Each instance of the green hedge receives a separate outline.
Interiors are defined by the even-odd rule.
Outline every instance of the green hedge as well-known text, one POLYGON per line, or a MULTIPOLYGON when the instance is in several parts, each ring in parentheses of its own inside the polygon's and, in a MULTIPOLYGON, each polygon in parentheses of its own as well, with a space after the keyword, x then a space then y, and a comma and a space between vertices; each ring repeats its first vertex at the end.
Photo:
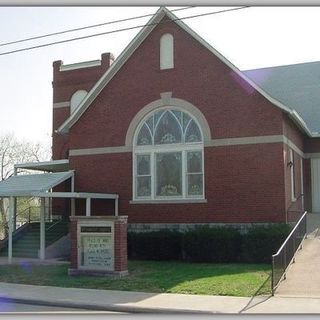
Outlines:
POLYGON ((253 227, 245 234, 240 234, 239 229, 228 227, 216 227, 202 226, 183 232, 166 230, 154 232, 144 232, 140 233, 128 232, 128 256, 133 259, 154 260, 182 260, 194 262, 204 262, 227 263, 235 262, 258 263, 269 263, 272 255, 277 251, 289 233, 291 228, 287 225, 283 224, 276 224, 263 227, 259 226, 253 227))
POLYGON ((186 260, 197 262, 234 262, 239 260, 239 254, 241 246, 241 236, 238 230, 231 228, 211 228, 206 226, 196 228, 185 233, 183 239, 184 249, 186 260))
POLYGON ((260 226, 254 227, 249 230, 247 234, 243 235, 242 240, 242 261, 250 263, 270 263, 272 254, 275 254, 291 231, 291 226, 284 224, 277 224, 275 225, 271 225, 267 227, 260 226))
POLYGON ((152 260, 180 260, 182 257, 181 242, 182 244, 182 234, 179 232, 167 230, 156 232, 148 232, 136 233, 128 232, 128 254, 129 258, 137 259, 152 260))

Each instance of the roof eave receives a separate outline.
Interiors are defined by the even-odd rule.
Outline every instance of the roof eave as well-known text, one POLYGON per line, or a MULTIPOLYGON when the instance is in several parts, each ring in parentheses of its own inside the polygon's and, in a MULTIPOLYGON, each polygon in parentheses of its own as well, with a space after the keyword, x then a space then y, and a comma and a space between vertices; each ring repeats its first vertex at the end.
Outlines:
POLYGON ((299 128, 303 130, 308 136, 312 138, 312 137, 316 137, 316 134, 312 132, 311 131, 308 127, 304 120, 301 117, 296 110, 291 110, 291 113, 290 111, 289 116, 299 128))

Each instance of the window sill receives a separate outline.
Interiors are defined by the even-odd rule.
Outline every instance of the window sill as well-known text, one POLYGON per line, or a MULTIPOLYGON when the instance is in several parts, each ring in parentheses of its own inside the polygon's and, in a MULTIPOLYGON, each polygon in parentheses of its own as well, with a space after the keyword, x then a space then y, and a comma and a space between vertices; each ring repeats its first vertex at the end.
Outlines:
POLYGON ((207 199, 178 199, 174 200, 167 199, 165 200, 132 200, 128 203, 133 204, 176 204, 193 203, 207 203, 207 199))

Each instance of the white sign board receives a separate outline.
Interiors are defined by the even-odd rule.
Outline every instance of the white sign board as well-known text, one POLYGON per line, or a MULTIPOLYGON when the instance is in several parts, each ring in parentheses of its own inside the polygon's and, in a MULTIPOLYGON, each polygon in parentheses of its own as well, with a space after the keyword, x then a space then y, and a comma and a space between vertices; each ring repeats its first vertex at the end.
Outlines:
POLYGON ((89 269, 94 269, 113 270, 113 245, 112 234, 104 234, 100 235, 96 234, 81 234, 81 250, 82 260, 81 266, 85 267, 89 269))

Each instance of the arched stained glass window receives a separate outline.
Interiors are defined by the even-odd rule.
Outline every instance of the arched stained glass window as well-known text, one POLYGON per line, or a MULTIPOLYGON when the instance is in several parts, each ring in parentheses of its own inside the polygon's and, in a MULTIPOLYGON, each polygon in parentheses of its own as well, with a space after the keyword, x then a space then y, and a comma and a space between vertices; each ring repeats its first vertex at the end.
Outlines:
POLYGON ((178 109, 168 107, 156 111, 145 118, 139 126, 135 136, 134 157, 134 199, 147 199, 151 200, 195 198, 203 198, 204 194, 203 161, 203 143, 202 132, 196 120, 187 113, 178 109))
POLYGON ((155 130, 154 143, 157 144, 166 144, 177 143, 181 142, 182 136, 182 132, 181 127, 176 116, 172 113, 174 112, 167 111, 162 114, 162 115, 159 119, 156 124, 155 130))

